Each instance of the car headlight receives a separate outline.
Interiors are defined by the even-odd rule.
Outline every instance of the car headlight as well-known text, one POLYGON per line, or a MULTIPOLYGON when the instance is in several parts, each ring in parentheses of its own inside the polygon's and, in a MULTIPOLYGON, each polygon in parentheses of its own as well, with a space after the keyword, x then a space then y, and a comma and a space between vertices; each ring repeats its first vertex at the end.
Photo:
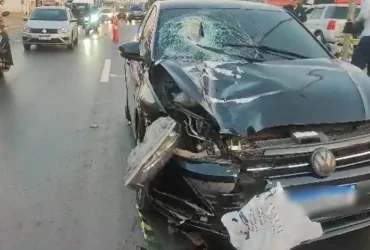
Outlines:
POLYGON ((95 22, 99 20, 99 15, 92 15, 91 18, 91 22, 95 22))
POLYGON ((58 29, 58 33, 65 33, 69 32, 69 31, 68 27, 63 27, 58 29))
POLYGON ((30 28, 28 26, 24 26, 23 29, 24 32, 30 32, 30 28))
POLYGON ((125 185, 133 189, 140 185, 151 181, 172 157, 174 149, 176 148, 180 137, 180 125, 170 117, 161 117, 152 123, 146 130, 144 141, 137 146, 131 153, 128 158, 128 170, 124 178, 125 185))

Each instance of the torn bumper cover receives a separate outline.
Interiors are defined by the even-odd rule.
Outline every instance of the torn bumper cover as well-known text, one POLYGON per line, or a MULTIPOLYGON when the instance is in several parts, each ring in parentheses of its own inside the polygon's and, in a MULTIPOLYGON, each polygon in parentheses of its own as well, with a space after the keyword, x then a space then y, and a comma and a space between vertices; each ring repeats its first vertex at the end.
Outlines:
MULTIPOLYGON (((239 210, 251 199, 256 195, 260 194, 273 187, 278 180, 288 193, 294 193, 298 190, 314 190, 320 186, 340 186, 355 182, 357 190, 363 189, 363 193, 369 193, 370 182, 366 181, 370 175, 370 166, 365 166, 357 169, 351 178, 347 169, 341 169, 334 173, 320 184, 318 178, 308 176, 282 175, 281 169, 268 169, 262 168, 254 173, 254 169, 241 164, 207 160, 207 158, 193 158, 185 154, 186 150, 179 149, 181 125, 170 117, 161 117, 151 124, 148 128, 143 142, 134 149, 128 158, 129 170, 124 180, 126 185, 133 189, 140 190, 144 187, 151 210, 158 212, 163 216, 163 220, 176 230, 183 233, 200 233, 210 250, 210 244, 222 245, 229 244, 229 236, 220 219, 224 214, 239 210), (271 174, 264 176, 265 171, 280 171, 281 178, 273 178, 271 174)), ((341 211, 327 210, 309 217, 314 221, 320 222, 325 233, 321 239, 341 234, 362 228, 370 225, 370 206, 368 198, 362 203, 351 203, 341 211)), ((325 204, 320 201, 316 204, 309 204, 321 209, 325 204)), ((138 204, 141 209, 142 205, 138 199, 138 204)), ((347 152, 346 159, 350 157, 347 152)), ((362 140, 368 140, 362 136, 362 140)), ((342 142, 336 142, 340 146, 342 142)))
POLYGON ((124 179, 125 185, 133 189, 137 189, 137 186, 142 186, 146 183, 150 182, 160 171, 170 159, 173 155, 173 151, 176 147, 180 136, 180 124, 169 117, 163 117, 158 119, 150 126, 146 132, 143 142, 132 151, 128 158, 128 172, 124 179))

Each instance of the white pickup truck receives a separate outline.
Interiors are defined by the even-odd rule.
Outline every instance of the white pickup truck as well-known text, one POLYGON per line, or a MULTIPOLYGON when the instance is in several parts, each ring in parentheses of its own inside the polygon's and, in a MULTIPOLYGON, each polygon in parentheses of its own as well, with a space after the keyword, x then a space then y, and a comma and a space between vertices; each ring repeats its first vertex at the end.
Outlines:
MULTIPOLYGON (((334 43, 341 44, 344 37, 343 31, 344 25, 347 19, 348 4, 320 4, 307 7, 306 11, 307 17, 307 22, 305 22, 306 27, 323 43, 334 43)), ((360 11, 360 6, 357 6, 355 16, 357 16, 360 11)))

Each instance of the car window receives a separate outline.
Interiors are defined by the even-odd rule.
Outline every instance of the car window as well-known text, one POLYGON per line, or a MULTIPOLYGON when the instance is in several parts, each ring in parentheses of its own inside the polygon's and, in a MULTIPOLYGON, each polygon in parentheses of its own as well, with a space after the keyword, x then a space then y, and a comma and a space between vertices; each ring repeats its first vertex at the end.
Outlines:
POLYGON ((130 11, 143 11, 143 10, 142 6, 138 5, 134 6, 133 5, 130 9, 130 11))
POLYGON ((63 9, 36 9, 31 15, 29 19, 31 20, 35 20, 54 21, 66 21, 68 20, 67 11, 63 9))
POLYGON ((104 13, 111 13, 112 11, 112 9, 108 8, 104 8, 104 10, 103 8, 101 12, 104 13))
POLYGON ((315 8, 315 10, 313 11, 311 15, 311 19, 319 19, 321 18, 324 11, 324 10, 323 6, 322 8, 315 8))
POLYGON ((136 39, 140 39, 143 31, 144 26, 145 26, 147 21, 149 17, 150 15, 151 17, 151 13, 154 9, 154 7, 150 9, 146 15, 141 23, 141 24, 138 29, 136 37, 138 38, 136 39))
MULTIPOLYGON (((265 45, 276 49, 285 50, 312 58, 330 57, 326 50, 318 43, 308 31, 287 12, 278 10, 227 9, 170 9, 161 11, 159 16, 158 31, 156 36, 154 56, 156 60, 163 58, 172 58, 185 61, 203 61, 207 60, 218 61, 235 61, 238 57, 232 55, 244 55, 250 57, 259 57, 262 53, 258 50, 241 46, 225 46, 225 44, 252 45, 265 45), (221 53, 210 51, 209 49, 198 46, 212 47, 224 51, 221 53)), ((278 56, 270 56, 263 54, 266 60, 283 60, 278 56)))
MULTIPOLYGON (((325 14, 324 18, 331 19, 329 18, 336 19, 342 19, 346 20, 347 19, 348 7, 346 6, 329 6, 326 11, 325 14)), ((360 8, 356 8, 355 13, 355 17, 357 17, 360 11, 360 8)))
POLYGON ((140 51, 142 55, 146 55, 147 54, 149 49, 150 49, 150 45, 152 40, 153 31, 154 31, 155 22, 157 15, 157 11, 156 7, 153 7, 153 10, 148 17, 143 29, 142 34, 139 41, 140 45, 140 51))
POLYGON ((311 9, 307 9, 306 12, 307 19, 311 19, 311 16, 315 8, 309 8, 311 9))

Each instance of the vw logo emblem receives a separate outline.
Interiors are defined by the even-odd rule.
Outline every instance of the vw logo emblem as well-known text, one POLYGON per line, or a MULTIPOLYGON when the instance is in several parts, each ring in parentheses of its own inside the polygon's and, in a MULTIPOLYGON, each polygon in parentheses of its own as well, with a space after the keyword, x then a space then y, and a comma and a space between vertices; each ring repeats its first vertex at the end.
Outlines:
POLYGON ((44 29, 41 31, 45 34, 48 32, 46 31, 48 30, 44 29))
POLYGON ((334 154, 329 150, 325 148, 317 148, 313 153, 311 157, 311 165, 314 171, 318 176, 323 177, 327 177, 336 170, 336 162, 334 154))

